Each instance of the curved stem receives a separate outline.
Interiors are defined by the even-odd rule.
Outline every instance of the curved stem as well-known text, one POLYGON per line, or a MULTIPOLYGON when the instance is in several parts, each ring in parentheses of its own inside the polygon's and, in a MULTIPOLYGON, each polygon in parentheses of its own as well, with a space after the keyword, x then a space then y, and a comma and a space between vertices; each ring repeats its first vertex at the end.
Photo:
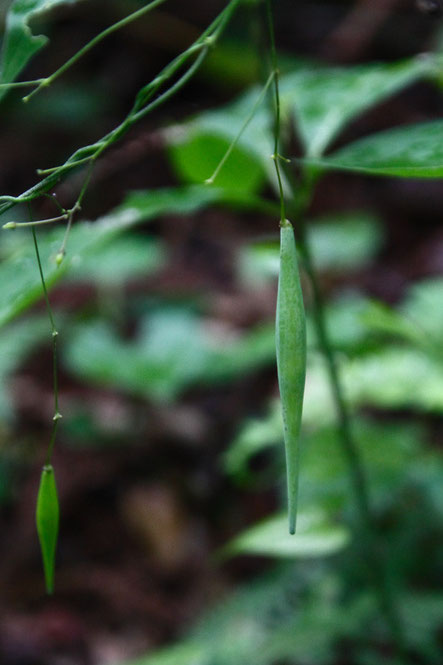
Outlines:
POLYGON ((51 85, 54 81, 71 67, 89 51, 111 34, 124 27, 165 2, 167 0, 154 0, 152 2, 129 15, 107 28, 91 40, 74 55, 69 59, 52 74, 48 77, 40 80, 37 87, 29 94, 22 101, 27 102, 43 88, 51 85))

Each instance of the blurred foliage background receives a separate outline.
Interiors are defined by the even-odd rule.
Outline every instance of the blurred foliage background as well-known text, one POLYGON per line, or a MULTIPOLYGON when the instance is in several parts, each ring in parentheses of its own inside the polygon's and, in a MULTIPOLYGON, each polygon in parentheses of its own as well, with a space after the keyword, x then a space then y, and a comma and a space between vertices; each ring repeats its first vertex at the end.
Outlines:
MULTIPOLYGON (((45 598, 34 518, 34 503, 52 418, 52 375, 50 335, 29 231, 2 232, 0 274, 0 653, 2 665, 371 665, 395 661, 392 638, 379 608, 366 556, 368 545, 354 502, 323 359, 312 321, 312 293, 308 278, 302 275, 308 319, 308 369, 303 426, 299 532, 286 537, 284 456, 275 364, 274 317, 278 269, 278 208, 268 177, 272 147, 269 108, 263 103, 213 187, 203 186, 254 103, 266 59, 263 23, 254 1, 243 6, 199 72, 174 100, 153 113, 98 162, 60 270, 53 261, 64 231, 60 225, 38 235, 60 335, 62 421, 55 456, 62 515, 55 597, 45 598)), ((391 588, 407 637, 410 664, 441 663, 443 630, 443 461, 441 456, 443 399, 443 277, 442 184, 437 180, 397 179, 331 172, 319 184, 308 216, 310 246, 326 303, 327 322, 368 479, 371 503, 391 588)), ((277 40, 280 49, 287 156, 300 157, 303 145, 318 146, 325 126, 333 149, 384 129, 441 118, 443 111, 440 58, 443 22, 411 0, 280 0, 274 3, 277 40)), ((0 107, 0 193, 16 195, 36 183, 36 169, 61 164, 73 150, 104 135, 126 115, 137 90, 203 31, 225 2, 170 1, 155 12, 110 37, 26 106, 16 91, 3 96, 0 107)), ((51 40, 26 66, 26 80, 48 75, 100 31, 144 3, 117 0, 70 1, 36 17, 31 29, 51 40)), ((66 207, 74 203, 83 177, 76 172, 57 187, 58 200, 66 207)), ((53 216, 53 203, 43 198, 34 207, 38 217, 53 216)), ((24 208, 7 211, 1 223, 26 215, 24 208)), ((4 22, 9 2, 0 9, 4 22)))

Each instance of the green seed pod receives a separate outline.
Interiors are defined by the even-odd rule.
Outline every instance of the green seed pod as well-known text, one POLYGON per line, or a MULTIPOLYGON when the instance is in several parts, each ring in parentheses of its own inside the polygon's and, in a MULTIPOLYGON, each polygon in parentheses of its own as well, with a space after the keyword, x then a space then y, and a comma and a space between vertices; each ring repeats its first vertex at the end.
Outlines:
POLYGON ((47 465, 43 467, 37 499, 36 516, 36 522, 38 535, 40 543, 44 569, 46 588, 48 594, 52 594, 54 587, 54 578, 55 556, 58 535, 59 521, 59 506, 56 486, 53 465, 47 465))
POLYGON ((293 227, 286 219, 281 225, 280 265, 276 317, 276 344, 278 377, 282 408, 286 460, 288 495, 289 529, 290 534, 295 534, 298 490, 299 456, 299 442, 306 369, 306 329, 305 314, 297 260, 295 241, 293 227))

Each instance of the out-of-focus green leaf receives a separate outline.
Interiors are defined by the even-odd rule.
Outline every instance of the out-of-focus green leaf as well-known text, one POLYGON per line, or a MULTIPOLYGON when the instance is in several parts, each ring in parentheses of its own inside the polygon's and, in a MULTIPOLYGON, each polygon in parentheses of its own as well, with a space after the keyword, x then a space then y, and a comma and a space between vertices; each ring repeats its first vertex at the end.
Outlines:
POLYGON ((293 574, 294 564, 281 563, 278 571, 274 571, 264 579, 252 580, 229 597, 219 602, 217 606, 207 613, 181 644, 141 658, 130 665, 235 665, 252 662, 256 665, 273 665, 281 662, 314 663, 318 665, 331 665, 331 654, 335 655, 334 646, 340 636, 358 636, 362 625, 372 626, 376 609, 371 597, 362 590, 358 600, 343 605, 338 601, 344 590, 337 576, 328 571, 309 568, 301 561, 297 561, 297 575, 293 574))
POLYGON ((267 519, 261 523, 253 526, 238 536, 223 549, 223 555, 229 557, 243 554, 275 557, 280 558, 312 558, 332 555, 342 550, 349 543, 350 537, 349 531, 343 526, 331 524, 324 514, 317 512, 299 512, 297 519, 297 530, 295 535, 288 534, 287 514, 280 514, 267 519))
POLYGON ((294 111, 297 123, 307 156, 312 158, 319 157, 337 136, 347 123, 363 112, 422 77, 435 72, 438 58, 431 56, 414 58, 395 63, 374 63, 347 68, 327 67, 313 63, 303 67, 282 78, 281 85, 282 102, 294 111))
POLYGON ((35 317, 25 321, 21 321, 7 326, 0 330, 0 419, 5 419, 11 416, 12 411, 11 394, 7 382, 9 376, 20 364, 26 357, 33 348, 42 343, 45 339, 50 340, 50 329, 48 321, 46 317, 35 317))
POLYGON ((293 73, 283 77, 281 83, 282 99, 284 104, 289 104, 294 113, 307 156, 312 158, 319 157, 347 124, 361 113, 398 92, 415 81, 436 71, 438 59, 430 56, 413 58, 394 63, 374 63, 352 67, 327 67, 314 63, 302 66, 293 73))
POLYGON ((131 233, 121 236, 102 246, 100 250, 94 253, 88 252, 78 256, 78 260, 75 265, 75 270, 71 270, 70 279, 77 281, 96 282, 100 284, 117 285, 140 276, 146 276, 160 268, 163 264, 165 258, 163 248, 160 242, 148 237, 131 233))
MULTIPOLYGON (((380 249, 383 241, 383 234, 382 229, 376 218, 368 213, 360 212, 338 214, 309 221, 308 237, 316 269, 322 271, 346 272, 359 269, 367 265, 380 249)), ((251 287, 259 288, 264 284, 278 277, 280 261, 279 256, 279 246, 277 239, 259 242, 241 247, 238 253, 238 269, 241 280, 245 282, 251 287)))
POLYGON ((443 348, 442 332, 443 328, 443 280, 442 276, 422 281, 412 285, 408 292, 407 296, 401 307, 401 311, 406 318, 414 327, 418 335, 428 339, 443 348))
POLYGON ((443 412, 443 363, 437 363, 435 359, 420 350, 396 347, 383 349, 366 357, 357 359, 344 366, 343 371, 343 376, 347 394, 354 404, 366 404, 384 408, 410 408, 433 412, 443 412))
MULTIPOLYGON (((210 178, 233 140, 237 137, 245 121, 249 116, 260 93, 254 89, 220 110, 201 113, 183 127, 169 133, 169 152, 172 163, 179 175, 184 181, 201 183, 210 178)), ((215 181, 216 186, 232 191, 241 190, 249 192, 256 192, 264 182, 266 173, 272 180, 273 176, 273 165, 270 158, 273 148, 271 116, 263 104, 256 111, 215 181)))
POLYGON ((319 159, 309 160, 305 162, 320 169, 333 170, 342 170, 371 175, 388 176, 396 176, 404 178, 440 178, 443 174, 443 120, 438 120, 430 122, 399 127, 376 134, 370 136, 351 144, 329 156, 319 159))
POLYGON ((380 249, 382 241, 382 229, 375 217, 367 213, 346 213, 310 221, 308 238, 310 243, 315 266, 319 270, 329 270, 345 272, 362 268, 367 265, 380 249))
POLYGON ((153 312, 143 320, 137 338, 128 342, 121 340, 106 323, 98 321, 79 325, 66 348, 66 360, 72 372, 101 385, 118 388, 129 392, 161 401, 172 400, 187 387, 201 383, 210 383, 231 380, 246 372, 274 361, 274 333, 272 328, 261 328, 252 331, 235 341, 226 341, 220 350, 220 340, 212 336, 204 327, 203 319, 183 308, 166 308, 153 312))
POLYGON ((48 38, 42 35, 34 35, 31 30, 30 23, 38 16, 49 11, 54 8, 63 4, 72 4, 80 0, 14 0, 9 9, 6 21, 6 29, 3 42, 1 62, 1 82, 12 82, 17 77, 28 62, 38 51, 46 45, 48 38))
MULTIPOLYGON (((103 278, 107 254, 116 252, 112 245, 117 236, 133 226, 156 218, 161 215, 170 214, 181 215, 190 214, 215 201, 226 200, 224 191, 216 188, 190 187, 165 189, 131 193, 121 205, 94 223, 86 222, 74 223, 69 238, 66 256, 61 266, 57 267, 55 257, 61 245, 65 228, 55 228, 44 233, 38 232, 39 247, 46 281, 49 288, 67 274, 78 277, 82 277, 82 262, 98 275, 100 269, 103 278), (102 261, 100 257, 101 251, 105 251, 102 261)), ((0 270, 0 327, 31 306, 42 297, 42 290, 34 252, 32 237, 29 230, 0 231, 2 235, 2 242, 0 270)), ((13 218, 7 221, 20 221, 19 209, 15 209, 13 218)), ((243 206, 243 196, 227 198, 239 199, 239 205, 243 206)), ((151 253, 151 260, 161 259, 157 251, 157 259, 151 253)), ((106 269, 108 278, 110 274, 109 265, 106 269)))

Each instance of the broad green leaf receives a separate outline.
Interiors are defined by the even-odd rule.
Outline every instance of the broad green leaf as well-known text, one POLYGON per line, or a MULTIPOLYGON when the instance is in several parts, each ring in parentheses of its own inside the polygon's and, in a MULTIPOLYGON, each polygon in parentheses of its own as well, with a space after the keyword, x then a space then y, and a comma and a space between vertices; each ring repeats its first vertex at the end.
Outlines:
POLYGON ((294 536, 288 533, 286 514, 276 515, 250 528, 238 536, 223 549, 223 555, 229 557, 242 554, 277 557, 282 558, 312 558, 332 555, 343 549, 350 542, 350 535, 346 527, 330 524, 323 514, 316 512, 308 512, 304 513, 300 511, 297 517, 297 530, 294 536))
MULTIPOLYGON (((210 178, 233 140, 237 137, 245 121, 250 114, 260 94, 260 90, 254 89, 220 110, 201 113, 177 130, 169 132, 168 137, 170 146, 169 153, 173 166, 183 180, 193 182, 202 182, 210 178)), ((249 192, 257 191, 264 182, 266 173, 272 178, 274 169, 270 156, 273 152, 272 119, 266 107, 265 100, 255 113, 215 181, 216 186, 232 191, 242 190, 249 192)))
POLYGON ((406 178, 438 178, 443 176, 443 120, 438 120, 424 123, 399 127, 366 137, 326 157, 320 159, 308 160, 304 162, 320 169, 333 170, 342 170, 371 175, 388 176, 396 176, 406 178))
POLYGON ((347 272, 353 270, 357 270, 366 266, 381 248, 382 240, 382 229, 377 219, 372 215, 363 212, 357 213, 344 213, 312 220, 309 225, 308 237, 310 244, 314 262, 317 270, 330 270, 340 272, 347 272))
POLYGON ((344 365, 343 370, 343 376, 347 394, 350 400, 356 405, 370 405, 390 409, 402 408, 407 409, 411 408, 443 414, 443 362, 437 363, 434 358, 422 351, 411 348, 392 347, 383 349, 378 352, 344 365))
POLYGON ((428 339, 443 348, 442 332, 443 328, 443 277, 436 277, 413 284, 401 306, 401 311, 408 321, 414 328, 417 334, 424 340, 428 339))
POLYGON ((185 308, 165 307, 153 312, 142 320, 138 335, 129 342, 123 340, 104 322, 96 321, 78 326, 65 348, 68 366, 72 372, 96 384, 118 388, 127 392, 160 401, 170 401, 186 388, 192 385, 231 380, 236 377, 273 361, 275 353, 274 330, 269 328, 257 328, 235 342, 226 340, 220 350, 220 339, 210 334, 204 327, 204 320, 185 308), (120 363, 115 362, 116 357, 120 357, 120 363))
POLYGON ((376 63, 351 67, 326 67, 314 63, 302 66, 293 73, 282 77, 281 85, 282 101, 294 111, 300 134, 304 144, 306 155, 311 158, 319 157, 337 136, 347 123, 369 108, 398 92, 421 77, 431 74, 436 70, 438 59, 432 56, 421 56, 395 63, 376 63))
POLYGON ((13 82, 31 58, 42 48, 47 44, 48 40, 46 36, 33 34, 30 25, 33 19, 63 4, 73 4, 79 0, 14 0, 9 9, 6 20, 6 28, 3 43, 1 63, 1 82, 13 82))
MULTIPOLYGON (((221 189, 200 187, 191 187, 180 189, 165 189, 131 193, 121 205, 94 223, 75 221, 69 239, 66 258, 58 269, 54 260, 63 240, 64 228, 58 227, 46 232, 38 232, 39 245, 47 286, 51 287, 67 273, 81 277, 82 273, 82 260, 91 267, 92 272, 104 271, 103 263, 99 266, 99 255, 104 246, 108 246, 107 252, 113 252, 111 244, 117 236, 132 227, 165 214, 190 214, 215 201, 224 200, 225 193, 221 189), (95 258, 97 263, 94 269, 95 258)), ((0 327, 31 306, 42 297, 42 292, 30 230, 0 230, 2 237, 2 247, 0 267, 0 327)), ((13 216, 9 211, 9 219, 20 222, 19 209, 15 208, 13 216)))
POLYGON ((69 279, 82 282, 96 282, 100 285, 118 285, 141 276, 146 276, 162 267, 165 257, 163 247, 159 241, 139 234, 131 233, 113 239, 93 254, 89 251, 79 255, 74 268, 70 271, 69 279))

